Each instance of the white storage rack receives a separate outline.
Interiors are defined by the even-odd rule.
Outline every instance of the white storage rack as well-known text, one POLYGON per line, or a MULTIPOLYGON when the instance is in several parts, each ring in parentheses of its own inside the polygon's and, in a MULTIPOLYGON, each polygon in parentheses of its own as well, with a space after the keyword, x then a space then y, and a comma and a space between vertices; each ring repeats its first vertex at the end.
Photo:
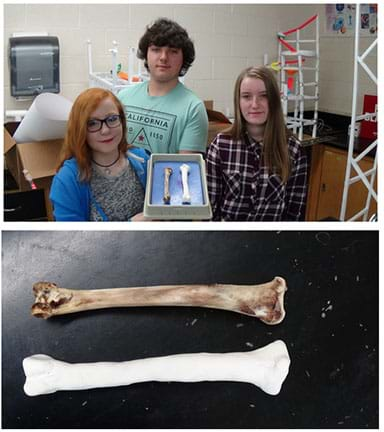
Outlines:
POLYGON ((141 64, 139 60, 137 60, 137 69, 136 67, 137 74, 134 70, 134 66, 136 54, 136 50, 129 46, 128 63, 128 74, 129 80, 124 80, 119 78, 117 72, 118 60, 118 45, 116 41, 112 42, 113 47, 109 51, 112 57, 111 72, 96 72, 93 70, 92 55, 92 45, 90 40, 87 41, 88 57, 89 79, 89 87, 101 87, 110 90, 115 94, 128 86, 135 85, 136 83, 132 81, 133 76, 138 76, 141 80, 146 79, 141 72, 141 64))
POLYGON ((301 142, 303 139, 303 130, 305 126, 312 126, 312 138, 315 138, 317 134, 318 112, 319 88, 319 19, 317 14, 311 18, 297 28, 278 34, 279 42, 278 50, 280 66, 280 86, 283 110, 286 121, 287 127, 293 131, 301 142), (301 39, 301 30, 313 23, 314 29, 314 35, 309 39, 301 39), (308 102, 312 103, 314 112, 312 120, 304 118, 306 105, 308 106, 308 102), (288 84, 288 72, 295 72, 295 77, 294 81, 293 92, 289 91, 288 84), (284 37, 293 34, 289 40, 284 37), (293 110, 293 116, 289 116, 288 113, 293 110), (305 81, 309 74, 310 80, 305 81), (308 65, 310 59, 312 64, 308 65), (282 45, 287 49, 283 49, 282 45))
MULTIPOLYGON (((377 37, 368 48, 359 56, 359 48, 360 32, 359 28, 360 20, 360 4, 356 3, 355 31, 354 64, 353 96, 352 99, 352 111, 349 142, 348 155, 342 203, 340 215, 340 220, 345 221, 348 198, 349 188, 355 182, 362 181, 368 191, 367 199, 364 208, 351 217, 348 221, 354 221, 360 218, 364 221, 368 220, 370 206, 372 198, 378 200, 376 191, 374 189, 375 180, 377 171, 377 137, 363 152, 354 155, 354 132, 357 122, 364 120, 377 120, 377 112, 371 113, 365 113, 362 115, 357 115, 357 102, 359 79, 359 65, 362 67, 372 81, 377 85, 377 77, 369 68, 365 62, 366 57, 374 50, 378 42, 377 37), (360 168, 359 163, 367 154, 376 148, 376 150, 373 167, 365 172, 360 168), (357 175, 352 175, 352 167, 355 171, 357 175)), ((370 220, 377 220, 376 215, 370 220)))

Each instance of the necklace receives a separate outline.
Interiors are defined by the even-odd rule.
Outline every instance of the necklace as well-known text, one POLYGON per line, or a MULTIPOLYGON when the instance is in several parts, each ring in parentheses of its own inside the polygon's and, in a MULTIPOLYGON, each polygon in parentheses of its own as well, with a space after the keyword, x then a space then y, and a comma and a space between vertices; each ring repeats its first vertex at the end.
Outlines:
POLYGON ((108 175, 112 174, 111 173, 111 171, 110 167, 111 167, 117 163, 120 158, 120 153, 119 153, 117 158, 111 164, 105 165, 99 163, 94 160, 93 158, 91 159, 93 163, 102 168, 104 168, 104 172, 108 175))

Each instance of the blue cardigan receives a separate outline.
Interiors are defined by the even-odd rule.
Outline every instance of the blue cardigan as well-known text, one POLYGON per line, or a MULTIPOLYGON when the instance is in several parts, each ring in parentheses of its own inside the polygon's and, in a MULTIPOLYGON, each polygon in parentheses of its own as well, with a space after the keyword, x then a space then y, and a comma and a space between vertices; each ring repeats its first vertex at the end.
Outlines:
MULTIPOLYGON (((90 221, 90 212, 91 202, 93 202, 105 222, 108 218, 92 195, 89 182, 79 181, 79 171, 76 159, 72 158, 65 161, 63 165, 53 179, 50 192, 50 197, 53 207, 53 214, 56 221, 90 221)), ((127 153, 127 157, 131 165, 134 169, 145 191, 146 186, 147 172, 147 162, 149 157, 145 150, 137 148, 131 148, 127 153)))

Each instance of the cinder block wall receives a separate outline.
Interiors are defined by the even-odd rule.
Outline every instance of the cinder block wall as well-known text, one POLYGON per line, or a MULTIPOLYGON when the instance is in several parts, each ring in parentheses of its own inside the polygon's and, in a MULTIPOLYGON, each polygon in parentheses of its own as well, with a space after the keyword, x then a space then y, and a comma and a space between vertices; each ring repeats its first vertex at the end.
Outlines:
MULTIPOLYGON (((186 76, 185 84, 197 93, 201 99, 213 99, 215 109, 232 115, 232 96, 234 81, 241 70, 250 65, 259 65, 263 63, 263 55, 267 54, 270 62, 277 60, 278 45, 275 33, 297 26, 315 13, 320 13, 320 110, 350 116, 352 99, 353 61, 353 40, 352 33, 346 36, 330 36, 325 33, 325 5, 313 4, 289 5, 269 4, 244 4, 240 5, 222 4, 110 4, 4 4, 4 109, 26 109, 32 104, 30 100, 18 101, 10 96, 10 84, 7 54, 8 40, 13 32, 45 31, 59 37, 61 61, 61 94, 72 101, 88 84, 87 38, 92 41, 93 65, 95 71, 105 72, 111 69, 111 59, 108 49, 112 47, 112 40, 118 41, 119 61, 127 71, 128 46, 135 47, 147 24, 161 16, 172 18, 186 27, 194 41, 197 54, 196 61, 186 76)), ((376 94, 376 87, 363 75, 359 88, 361 96, 366 93, 376 94)), ((376 53, 367 60, 372 70, 376 71, 376 53)), ((362 39, 362 46, 368 46, 372 41, 372 37, 366 37, 362 39)), ((362 96, 358 102, 362 106, 362 96)))

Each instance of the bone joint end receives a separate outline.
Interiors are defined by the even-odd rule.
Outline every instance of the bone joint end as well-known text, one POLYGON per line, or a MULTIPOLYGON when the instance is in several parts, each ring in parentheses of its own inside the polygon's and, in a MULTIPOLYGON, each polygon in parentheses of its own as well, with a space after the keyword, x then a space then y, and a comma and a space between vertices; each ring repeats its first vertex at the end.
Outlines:
POLYGON ((271 325, 275 325, 280 323, 284 320, 286 313, 284 306, 284 296, 287 289, 286 282, 284 278, 277 276, 273 279, 268 295, 265 296, 264 303, 255 310, 255 314, 260 320, 266 324, 271 325))
POLYGON ((55 283, 47 282, 38 282, 33 285, 33 289, 35 297, 35 301, 31 309, 31 313, 33 316, 42 318, 46 319, 51 317, 60 306, 67 303, 72 299, 72 295, 69 290, 66 290, 58 287, 55 283))

